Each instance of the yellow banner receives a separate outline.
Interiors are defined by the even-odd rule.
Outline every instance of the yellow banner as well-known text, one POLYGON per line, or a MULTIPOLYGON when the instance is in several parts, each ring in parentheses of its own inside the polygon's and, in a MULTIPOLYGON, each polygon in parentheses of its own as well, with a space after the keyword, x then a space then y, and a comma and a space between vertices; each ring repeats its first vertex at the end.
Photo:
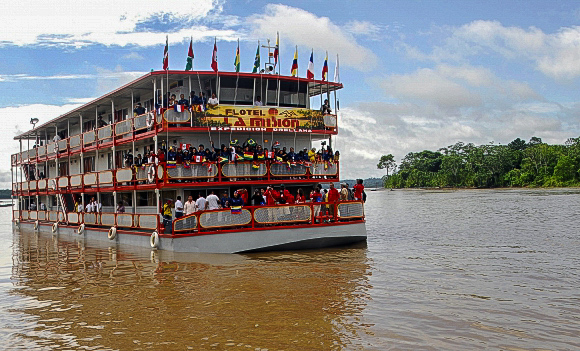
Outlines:
POLYGON ((274 128, 297 129, 297 128, 324 129, 324 119, 322 113, 318 111, 301 108, 267 107, 246 107, 227 105, 219 105, 213 108, 208 108, 205 115, 205 122, 211 125, 216 125, 235 127, 274 128))

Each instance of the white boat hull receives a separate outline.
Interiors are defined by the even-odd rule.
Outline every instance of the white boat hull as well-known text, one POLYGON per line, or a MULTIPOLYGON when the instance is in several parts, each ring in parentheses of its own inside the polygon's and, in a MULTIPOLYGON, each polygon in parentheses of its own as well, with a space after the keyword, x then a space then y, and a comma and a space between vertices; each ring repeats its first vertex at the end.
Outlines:
MULTIPOLYGON (((176 252, 209 253, 235 253, 265 251, 311 249, 344 245, 365 241, 367 236, 364 222, 357 222, 332 225, 269 230, 257 230, 210 234, 169 237, 160 237, 158 249, 176 252)), ((80 239, 89 245, 93 242, 116 247, 128 246, 150 248, 150 235, 134 233, 118 233, 115 239, 109 240, 106 229, 86 228, 83 234, 78 234, 77 227, 65 226, 59 226, 57 233, 53 234, 51 225, 41 224, 37 231, 69 239, 80 239)), ((23 222, 19 224, 21 230, 34 231, 34 222, 23 222)))

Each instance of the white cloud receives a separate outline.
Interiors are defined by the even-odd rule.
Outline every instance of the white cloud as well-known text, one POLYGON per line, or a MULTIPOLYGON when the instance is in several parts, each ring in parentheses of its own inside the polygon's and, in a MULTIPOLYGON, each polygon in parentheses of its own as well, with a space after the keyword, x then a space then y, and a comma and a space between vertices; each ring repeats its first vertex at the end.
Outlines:
POLYGON ((428 58, 439 62, 451 60, 461 61, 465 58, 495 53, 507 59, 522 62, 531 62, 535 68, 547 76, 558 79, 568 79, 580 76, 580 26, 564 27, 554 33, 546 33, 535 27, 524 28, 503 26, 500 22, 479 20, 454 28, 449 28, 450 34, 444 45, 434 48, 432 54, 424 54, 416 48, 403 44, 410 57, 423 60, 428 58))
POLYGON ((25 74, 0 75, 0 82, 13 82, 31 80, 65 80, 88 79, 96 79, 100 78, 105 79, 117 79, 123 76, 139 77, 145 74, 147 72, 125 72, 119 71, 118 67, 117 71, 106 71, 100 70, 99 74, 81 74, 59 75, 42 76, 25 74))
POLYGON ((332 55, 337 52, 340 57, 340 63, 364 71, 369 71, 377 65, 377 58, 371 50, 357 43, 353 35, 334 23, 327 17, 319 17, 312 13, 301 9, 279 4, 268 4, 264 14, 250 16, 248 20, 253 37, 274 37, 279 30, 280 34, 280 44, 283 49, 297 45, 308 49, 308 53, 312 47, 315 51, 329 51, 332 55))
POLYGON ((9 44, 18 46, 35 45, 61 45, 79 47, 95 44, 126 46, 130 45, 149 46, 165 43, 165 33, 154 32, 146 29, 148 23, 156 23, 170 24, 173 29, 168 30, 171 42, 179 42, 193 35, 196 40, 216 36, 233 40, 233 31, 212 29, 197 23, 210 15, 222 12, 222 7, 219 0, 168 0, 161 3, 155 0, 142 0, 138 2, 104 0, 84 0, 81 5, 78 1, 67 0, 55 1, 25 0, 18 2, 4 2, 0 14, 0 46, 9 44))
POLYGON ((130 53, 123 56, 122 58, 128 60, 143 60, 144 58, 143 56, 136 52, 130 52, 130 53))
POLYGON ((362 21, 354 20, 349 22, 344 25, 344 29, 348 32, 354 35, 372 37, 376 38, 381 31, 381 27, 368 21, 362 21))

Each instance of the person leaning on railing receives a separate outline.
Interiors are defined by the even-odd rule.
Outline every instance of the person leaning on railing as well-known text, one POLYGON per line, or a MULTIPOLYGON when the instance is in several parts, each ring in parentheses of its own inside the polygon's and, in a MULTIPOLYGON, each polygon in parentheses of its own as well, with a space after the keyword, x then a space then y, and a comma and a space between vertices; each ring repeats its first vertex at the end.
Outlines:
POLYGON ((330 218, 330 221, 333 221, 336 213, 336 201, 337 203, 340 197, 338 190, 335 188, 333 183, 329 183, 328 199, 328 203, 329 201, 331 203, 327 205, 330 218))

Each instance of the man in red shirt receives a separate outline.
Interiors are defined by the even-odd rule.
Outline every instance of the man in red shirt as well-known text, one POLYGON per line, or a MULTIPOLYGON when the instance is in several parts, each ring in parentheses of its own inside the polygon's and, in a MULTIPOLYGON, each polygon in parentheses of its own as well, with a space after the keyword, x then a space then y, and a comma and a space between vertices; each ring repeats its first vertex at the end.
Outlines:
POLYGON ((284 203, 287 204, 293 204, 294 202, 294 196, 286 189, 285 189, 284 185, 281 185, 281 192, 280 196, 284 199, 284 203))
POLYGON ((337 189, 335 188, 333 183, 330 183, 329 188, 328 196, 328 200, 331 204, 328 205, 329 214, 332 222, 334 220, 336 212, 336 202, 340 199, 340 195, 337 189))
POLYGON ((264 194, 266 198, 266 205, 269 206, 274 206, 280 195, 276 190, 274 190, 272 186, 268 186, 264 194))
POLYGON ((354 186, 354 196, 355 200, 360 201, 363 199, 363 193, 364 189, 363 180, 361 179, 357 179, 357 183, 354 186))

